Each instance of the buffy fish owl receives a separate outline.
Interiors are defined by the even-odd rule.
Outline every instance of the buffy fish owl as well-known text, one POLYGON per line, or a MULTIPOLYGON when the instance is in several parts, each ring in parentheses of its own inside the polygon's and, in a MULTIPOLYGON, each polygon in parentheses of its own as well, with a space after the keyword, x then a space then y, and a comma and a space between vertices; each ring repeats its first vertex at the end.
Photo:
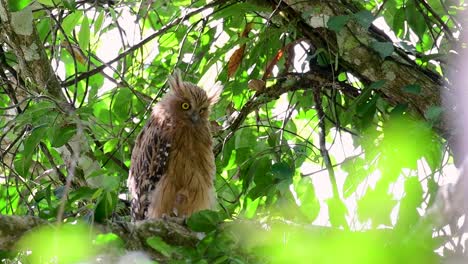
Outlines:
POLYGON ((177 69, 168 79, 170 90, 155 106, 143 129, 137 137, 131 158, 131 166, 127 184, 131 195, 131 212, 133 220, 157 218, 164 216, 188 216, 197 211, 213 208, 215 203, 214 178, 216 169, 212 147, 212 139, 209 118, 211 108, 219 99, 222 87, 217 84, 206 91, 191 83, 182 81, 180 73, 177 69))

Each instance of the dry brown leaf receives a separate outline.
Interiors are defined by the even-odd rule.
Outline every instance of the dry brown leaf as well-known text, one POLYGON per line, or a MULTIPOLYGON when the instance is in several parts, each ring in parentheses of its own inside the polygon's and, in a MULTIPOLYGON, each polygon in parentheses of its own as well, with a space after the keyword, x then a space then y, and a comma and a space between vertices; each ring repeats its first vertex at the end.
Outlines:
POLYGON ((252 90, 256 91, 257 92, 262 92, 265 88, 266 84, 265 81, 257 79, 251 79, 248 84, 248 87, 252 90))
POLYGON ((211 132, 214 134, 216 134, 221 131, 222 127, 222 126, 217 123, 217 122, 213 120, 211 121, 210 122, 211 128, 211 132))
POLYGON ((289 72, 291 67, 293 67, 294 63, 295 51, 294 47, 296 46, 292 43, 286 45, 284 49, 285 49, 286 53, 285 58, 285 67, 287 72, 289 72))
POLYGON ((253 24, 252 22, 248 23, 247 23, 241 35, 241 37, 247 37, 249 32, 251 31, 253 24))
POLYGON ((270 76, 274 66, 276 65, 283 55, 283 49, 280 49, 272 60, 268 63, 264 74, 262 79, 265 80, 270 76))
POLYGON ((61 46, 67 50, 71 55, 73 57, 80 63, 84 65, 86 65, 87 59, 79 47, 78 45, 66 43, 61 43, 61 46))
POLYGON ((229 60, 228 65, 228 78, 231 78, 235 73, 240 65, 241 62, 243 58, 246 45, 244 44, 236 50, 232 55, 229 60))
MULTIPOLYGON (((228 65, 228 78, 230 78, 234 75, 241 63, 244 56, 244 52, 247 44, 243 44, 233 53, 229 60, 228 65)), ((241 38, 247 38, 248 34, 251 30, 253 25, 253 23, 249 22, 251 23, 247 23, 244 29, 241 34, 241 38)))

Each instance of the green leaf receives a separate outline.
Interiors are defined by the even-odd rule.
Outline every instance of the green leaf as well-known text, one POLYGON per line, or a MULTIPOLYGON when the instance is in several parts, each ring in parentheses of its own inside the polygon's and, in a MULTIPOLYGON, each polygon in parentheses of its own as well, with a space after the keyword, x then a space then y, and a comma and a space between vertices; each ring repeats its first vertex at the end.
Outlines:
POLYGON ((208 232, 214 230, 217 226, 222 220, 220 216, 217 212, 209 210, 205 210, 194 213, 187 221, 187 225, 194 231, 199 232, 208 232))
POLYGON ((307 222, 313 222, 319 214, 320 208, 320 204, 316 196, 314 186, 312 182, 310 177, 304 177, 296 184, 295 189, 297 196, 300 202, 300 206, 299 208, 301 212, 304 216, 307 222))
POLYGON ((115 96, 112 108, 113 113, 122 121, 126 121, 129 117, 129 112, 130 114, 132 96, 133 96, 132 92, 128 89, 124 88, 120 88, 117 92, 116 96, 115 96))
POLYGON ((375 41, 370 44, 372 49, 373 49, 378 52, 382 59, 383 58, 390 56, 393 53, 394 49, 393 44, 390 42, 381 42, 375 41))
POLYGON ((363 28, 368 29, 372 23, 374 19, 374 17, 370 11, 366 10, 353 14, 353 16, 355 19, 363 28))
POLYGON ((106 153, 113 152, 111 151, 115 150, 115 149, 119 142, 119 139, 117 138, 113 138, 105 143, 103 147, 103 152, 106 153))
POLYGON ((408 93, 418 95, 421 93, 421 89, 420 85, 414 84, 409 84, 411 85, 406 85, 402 90, 408 93))
POLYGON ((44 125, 33 129, 30 135, 26 138, 24 142, 24 146, 23 150, 19 153, 17 155, 14 162, 15 168, 18 173, 23 176, 27 175, 32 162, 32 158, 36 148, 46 133, 47 129, 44 125))
POLYGON ((338 197, 334 197, 327 200, 326 201, 326 202, 328 206, 329 216, 330 222, 333 227, 341 227, 339 226, 347 227, 348 225, 346 221, 345 217, 347 210, 347 209, 342 200, 338 197))
POLYGON ((63 126, 54 126, 49 129, 48 134, 49 139, 52 147, 60 147, 62 146, 70 140, 76 133, 76 126, 74 125, 67 125, 63 126))
POLYGON ((32 161, 32 155, 26 155, 23 153, 18 153, 15 158, 14 163, 14 167, 17 173, 22 176, 25 177, 28 175, 29 169, 31 165, 32 161))
POLYGON ((346 15, 342 16, 336 16, 330 17, 330 18, 327 23, 327 27, 331 30, 332 30, 338 33, 338 32, 342 31, 341 30, 347 23, 351 18, 350 16, 346 15))
POLYGON ((369 85, 369 89, 373 90, 377 90, 381 88, 386 82, 386 80, 379 80, 375 82, 374 82, 369 85))
POLYGON ((347 80, 347 76, 345 72, 341 72, 338 76, 338 81, 342 82, 347 80))
POLYGON ((82 22, 79 33, 78 38, 78 42, 80 47, 83 51, 88 50, 89 45, 90 41, 90 28, 88 18, 85 13, 83 16, 82 22))
POLYGON ((31 0, 8 0, 8 8, 10 12, 15 12, 20 11, 26 7, 31 3, 31 0))
POLYGON ((346 173, 347 171, 347 176, 343 185, 343 194, 344 198, 347 198, 356 191, 356 189, 363 180, 366 179, 369 174, 365 168, 366 163, 364 159, 359 157, 346 158, 341 167, 346 173))
POLYGON ((62 0, 63 5, 68 9, 73 11, 76 10, 76 6, 77 4, 75 0, 62 0))
POLYGON ((372 223, 373 227, 377 227, 380 224, 391 225, 391 221, 390 214, 396 203, 392 196, 387 193, 388 188, 388 184, 384 184, 383 185, 381 181, 377 183, 376 190, 368 189, 362 198, 357 202, 358 208, 358 214, 361 221, 365 221, 372 218, 372 223))
POLYGON ((96 34, 101 28, 102 24, 104 20, 105 15, 104 11, 101 10, 99 13, 99 15, 94 24, 94 33, 96 34))
POLYGON ((397 228, 403 228, 406 230, 408 230, 417 223, 420 218, 417 208, 420 206, 423 201, 423 190, 420 182, 418 178, 414 176, 406 179, 405 184, 405 195, 402 199, 400 205, 399 218, 397 224, 397 228))
POLYGON ((415 33, 419 38, 421 40, 427 28, 426 22, 425 21, 425 17, 423 16, 415 5, 415 1, 407 1, 407 4, 405 9, 406 13, 406 20, 408 24, 415 33))
POLYGON ((292 179, 294 172, 290 167, 289 165, 283 162, 278 163, 274 164, 273 165, 271 171, 272 171, 274 178, 281 180, 290 179, 292 179))
POLYGON ((62 27, 65 34, 69 35, 76 26, 81 17, 83 13, 79 12, 73 12, 65 18, 62 23, 62 27))
POLYGON ((38 2, 42 4, 50 7, 61 6, 61 2, 63 1, 59 0, 37 0, 38 2))
POLYGON ((98 234, 95 239, 95 244, 98 246, 112 246, 114 247, 123 249, 125 245, 125 242, 117 235, 113 233, 108 233, 104 234, 98 234))
POLYGON ((153 236, 146 239, 146 243, 154 249, 163 255, 167 257, 170 257, 175 250, 172 246, 168 244, 160 237, 156 236, 153 236))
POLYGON ((257 143, 257 136, 255 135, 256 131, 252 128, 242 128, 236 132, 235 143, 235 149, 244 148, 250 148, 256 145, 257 143))
POLYGON ((94 219, 98 222, 102 222, 110 216, 114 210, 117 204, 117 193, 114 191, 105 191, 107 192, 103 192, 101 198, 100 196, 100 200, 96 206, 95 210, 94 219))
POLYGON ((398 8, 393 19, 393 29, 397 36, 401 36, 403 34, 404 30, 404 24, 406 20, 406 12, 404 8, 398 8))

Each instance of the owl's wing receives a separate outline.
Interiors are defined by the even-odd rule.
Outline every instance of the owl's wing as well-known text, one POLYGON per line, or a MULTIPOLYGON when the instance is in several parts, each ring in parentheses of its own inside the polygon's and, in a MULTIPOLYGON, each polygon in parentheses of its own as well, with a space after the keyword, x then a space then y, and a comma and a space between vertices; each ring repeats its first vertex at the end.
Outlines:
POLYGON ((138 136, 132 152, 131 165, 128 181, 129 190, 132 196, 131 205, 132 220, 140 220, 145 219, 150 201, 150 194, 155 188, 158 182, 165 173, 167 166, 170 148, 170 142, 162 137, 160 125, 151 117, 138 136))

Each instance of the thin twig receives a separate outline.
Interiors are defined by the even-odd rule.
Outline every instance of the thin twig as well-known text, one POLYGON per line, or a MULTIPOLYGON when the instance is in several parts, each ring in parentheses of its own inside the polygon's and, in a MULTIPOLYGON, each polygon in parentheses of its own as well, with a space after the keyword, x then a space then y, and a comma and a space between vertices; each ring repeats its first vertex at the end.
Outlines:
POLYGON ((62 83, 62 87, 67 87, 96 74, 100 72, 104 69, 109 65, 114 63, 120 60, 135 51, 155 38, 165 33, 174 26, 178 25, 193 16, 207 9, 227 2, 226 0, 217 0, 219 1, 214 1, 187 14, 172 21, 164 26, 159 30, 149 36, 120 54, 116 57, 108 62, 89 71, 81 74, 79 76, 72 80, 62 83))
MULTIPOLYGON (((59 209, 57 215, 57 223, 61 225, 63 218, 65 206, 67 200, 68 194, 70 190, 72 181, 73 181, 75 173, 75 170, 77 165, 81 150, 80 151, 80 146, 81 145, 77 144, 77 148, 73 151, 71 156, 70 165, 68 169, 68 174, 66 180, 65 188, 64 189, 63 194, 60 200, 60 204, 59 209)), ((84 137, 83 132, 83 128, 81 122, 77 121, 79 122, 76 122, 77 128, 77 134, 78 138, 84 137)))
POLYGON ((320 151, 323 159, 329 175, 332 186, 333 195, 335 198, 339 198, 339 194, 335 175, 332 162, 331 161, 328 150, 326 146, 326 133, 325 118, 325 114, 322 107, 322 102, 320 90, 318 87, 314 91, 314 95, 315 107, 319 118, 318 123, 319 121, 320 132, 319 130, 320 151))

